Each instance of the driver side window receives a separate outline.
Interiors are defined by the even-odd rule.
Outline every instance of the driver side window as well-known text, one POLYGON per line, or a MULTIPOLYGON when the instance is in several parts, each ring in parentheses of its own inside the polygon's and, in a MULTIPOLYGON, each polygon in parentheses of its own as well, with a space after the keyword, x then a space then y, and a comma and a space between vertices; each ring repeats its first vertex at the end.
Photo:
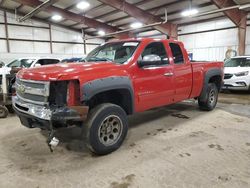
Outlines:
POLYGON ((169 64, 168 58, 165 47, 164 46, 162 42, 155 42, 151 43, 146 47, 141 55, 142 60, 145 56, 150 55, 156 55, 160 57, 161 59, 161 65, 168 64, 169 64))

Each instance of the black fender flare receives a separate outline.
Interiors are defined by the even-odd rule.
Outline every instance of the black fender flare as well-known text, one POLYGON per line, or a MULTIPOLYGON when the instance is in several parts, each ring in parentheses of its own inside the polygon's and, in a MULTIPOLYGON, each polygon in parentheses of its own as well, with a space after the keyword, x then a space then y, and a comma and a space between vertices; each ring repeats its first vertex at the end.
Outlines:
POLYGON ((88 101, 94 96, 99 93, 112 90, 124 89, 128 90, 131 96, 132 108, 132 113, 134 113, 134 91, 132 83, 129 77, 127 76, 111 76, 113 77, 108 77, 94 80, 87 82, 81 87, 84 101, 88 101))
MULTIPOLYGON (((214 76, 218 76, 222 77, 223 76, 222 74, 222 70, 218 68, 214 69, 211 69, 206 72, 204 76, 204 78, 203 87, 200 95, 199 98, 200 101, 206 101, 207 97, 207 90, 209 82, 210 79, 214 76)), ((219 89, 220 91, 220 88, 219 89)))

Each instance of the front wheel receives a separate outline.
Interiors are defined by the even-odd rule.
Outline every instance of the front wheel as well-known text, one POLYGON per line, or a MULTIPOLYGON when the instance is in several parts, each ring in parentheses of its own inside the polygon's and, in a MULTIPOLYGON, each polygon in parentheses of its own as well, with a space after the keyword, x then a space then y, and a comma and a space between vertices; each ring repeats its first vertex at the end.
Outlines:
POLYGON ((119 106, 114 104, 106 103, 97 106, 91 110, 89 116, 85 125, 83 125, 83 132, 85 140, 89 149, 93 152, 99 155, 104 155, 112 152, 119 148, 124 140, 127 134, 128 128, 128 123, 127 116, 124 110, 119 106))
POLYGON ((216 106, 218 99, 218 89, 215 83, 209 83, 207 89, 207 96, 205 101, 201 101, 198 97, 198 103, 201 110, 209 111, 213 110, 216 106))

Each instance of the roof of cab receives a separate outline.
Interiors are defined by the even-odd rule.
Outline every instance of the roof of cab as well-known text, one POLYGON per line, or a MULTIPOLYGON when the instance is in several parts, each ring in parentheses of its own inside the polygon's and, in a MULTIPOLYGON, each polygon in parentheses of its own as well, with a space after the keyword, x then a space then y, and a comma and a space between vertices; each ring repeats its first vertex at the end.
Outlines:
POLYGON ((124 42, 135 41, 146 42, 151 41, 149 42, 154 41, 164 41, 164 40, 172 42, 180 42, 180 43, 182 42, 174 39, 162 39, 158 38, 160 39, 152 38, 128 38, 126 39, 113 39, 107 42, 107 43, 118 42, 124 42))

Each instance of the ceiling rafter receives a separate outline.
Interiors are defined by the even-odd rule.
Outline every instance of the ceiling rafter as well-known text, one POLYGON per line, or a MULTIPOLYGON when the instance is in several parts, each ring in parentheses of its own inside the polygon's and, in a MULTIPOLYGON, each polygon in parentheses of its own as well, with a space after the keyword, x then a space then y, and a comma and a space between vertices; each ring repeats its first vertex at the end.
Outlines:
POLYGON ((48 7, 52 5, 58 1, 60 0, 48 0, 44 2, 36 7, 30 12, 26 14, 26 15, 19 19, 20 22, 22 22, 28 19, 29 19, 39 13, 46 9, 48 7))
MULTIPOLYGON (((132 17, 136 18, 139 21, 145 24, 150 24, 158 22, 163 22, 164 20, 144 10, 137 7, 132 4, 125 2, 127 1, 119 0, 98 0, 101 1, 101 2, 120 10, 122 10, 132 17)), ((177 26, 174 24, 168 23, 166 23, 153 27, 163 33, 167 34, 171 37, 173 38, 177 38, 177 26)))
MULTIPOLYGON (((111 26, 99 21, 89 18, 85 16, 82 16, 66 10, 54 6, 50 6, 48 7, 47 7, 46 11, 51 14, 55 14, 55 13, 59 14, 65 19, 80 23, 84 24, 91 28, 97 28, 105 30, 107 33, 114 32, 118 31, 119 29, 116 27, 111 26)), ((24 4, 28 6, 35 7, 39 6, 42 3, 38 0, 13 0, 19 3, 24 4)), ((115 37, 119 37, 117 38, 128 36, 125 34, 123 34, 115 37)))
POLYGON ((19 6, 15 8, 17 10, 15 11, 20 11, 20 9, 24 7, 23 3, 22 5, 21 3, 19 6))
MULTIPOLYGON (((109 16, 115 14, 119 13, 123 10, 115 9, 117 10, 111 11, 109 12, 92 18, 97 19, 98 19, 109 16)), ((147 3, 152 1, 154 0, 142 0, 138 2, 133 4, 135 6, 139 6, 147 3)))
MULTIPOLYGON (((202 8, 207 7, 213 5, 211 2, 206 2, 208 3, 199 4, 201 5, 196 5, 196 8, 202 8)), ((176 11, 172 11, 167 13, 168 17, 169 16, 176 14, 181 14, 182 10, 178 10, 176 11)), ((123 24, 115 25, 118 27, 126 27, 130 25, 126 23, 127 24, 123 24)), ((151 9, 146 10, 150 12, 151 12, 155 10, 155 8, 151 8, 151 9)), ((159 14, 156 16, 163 17, 166 15, 164 14, 159 14)), ((121 21, 117 19, 118 20, 114 20, 117 21, 121 21)), ((111 22, 112 24, 113 22, 113 21, 111 22)), ((131 16, 127 17, 128 18, 131 16)))
MULTIPOLYGON (((49 24, 53 25, 57 27, 63 27, 61 28, 72 30, 72 31, 80 33, 82 31, 79 29, 70 28, 64 25, 57 23, 53 23, 46 21, 45 20, 40 18, 35 17, 33 18, 32 19, 38 22, 45 23, 45 24, 49 24)), ((11 9, 0 7, 0 10, 5 11, 10 13, 15 14, 15 11, 11 9)), ((19 16, 23 16, 24 14, 19 12, 17 13, 19 16)), ((92 36, 93 34, 89 32, 85 33, 92 36)))
MULTIPOLYGON (((242 19, 242 18, 247 16, 247 12, 246 12, 243 10, 235 9, 230 10, 224 11, 224 13, 236 26, 240 26, 242 19)), ((222 8, 229 7, 237 5, 233 0, 211 0, 217 7, 221 9, 222 8)))
MULTIPOLYGON (((100 9, 108 5, 102 4, 99 5, 90 9, 86 11, 84 11, 80 13, 79 14, 79 15, 83 15, 84 14, 85 15, 92 11, 95 11, 100 9)), ((70 6, 63 10, 70 10, 76 6, 75 4, 74 4, 70 6)), ((76 23, 69 26, 72 27, 73 27, 82 23, 76 23)))
MULTIPOLYGON (((165 8, 172 5, 180 3, 182 1, 187 1, 185 0, 178 0, 180 1, 176 1, 169 3, 163 4, 163 5, 148 9, 145 9, 145 11, 153 13, 152 12, 154 11, 165 8)), ((112 23, 125 19, 132 17, 128 15, 128 16, 123 17, 111 20, 107 21, 110 23, 112 23)))
MULTIPOLYGON (((246 33, 247 21, 247 17, 248 13, 246 11, 235 8, 237 9, 227 10, 223 11, 226 16, 238 27, 238 54, 241 55, 245 55, 246 43, 246 33)), ((237 5, 233 0, 212 0, 212 1, 218 8, 222 9, 227 7, 231 7, 237 5)))
MULTIPOLYGON (((195 21, 184 23, 178 24, 178 26, 185 26, 189 25, 202 23, 212 21, 223 19, 227 18, 226 17, 226 15, 221 15, 223 16, 218 16, 211 18, 206 18, 195 21)), ((135 34, 139 34, 141 32, 145 32, 152 31, 156 30, 152 28, 147 28, 149 29, 146 29, 142 31, 136 31, 135 34)), ((179 21, 183 19, 179 18, 178 19, 179 20, 175 19, 177 20, 175 21, 179 21)), ((249 19, 246 19, 250 21, 250 17, 249 19)), ((249 11, 248 14, 250 13, 249 11)))
POLYGON ((90 9, 85 12, 85 14, 88 14, 89 12, 96 11, 105 7, 107 6, 105 4, 101 4, 97 6, 90 9))

